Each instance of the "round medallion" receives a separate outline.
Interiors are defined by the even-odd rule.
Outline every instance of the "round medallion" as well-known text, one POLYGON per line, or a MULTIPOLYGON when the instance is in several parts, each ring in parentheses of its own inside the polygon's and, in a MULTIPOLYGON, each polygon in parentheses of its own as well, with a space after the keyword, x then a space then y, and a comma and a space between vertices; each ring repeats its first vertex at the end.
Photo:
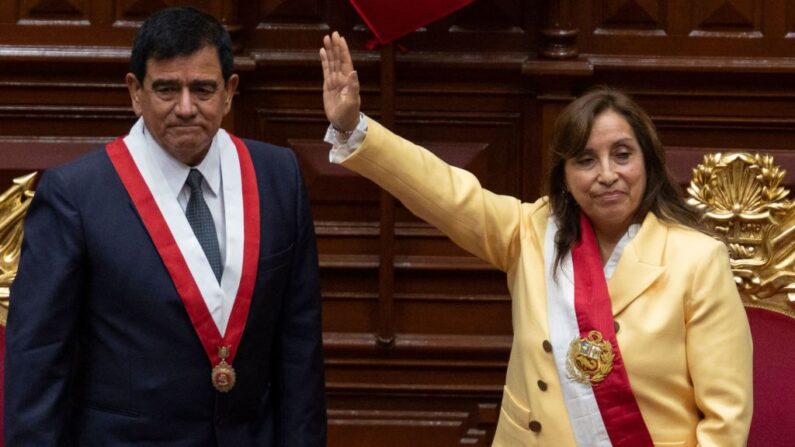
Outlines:
POLYGON ((567 366, 567 371, 570 377, 578 382, 586 384, 597 384, 603 381, 612 370, 614 357, 612 346, 609 341, 604 339, 602 334, 598 331, 594 330, 588 333, 587 337, 583 338, 576 337, 571 343, 568 351, 567 366))
POLYGON ((211 376, 213 386, 220 392, 228 392, 234 387, 236 378, 235 372, 232 366, 228 364, 225 360, 221 360, 221 362, 212 369, 211 376))

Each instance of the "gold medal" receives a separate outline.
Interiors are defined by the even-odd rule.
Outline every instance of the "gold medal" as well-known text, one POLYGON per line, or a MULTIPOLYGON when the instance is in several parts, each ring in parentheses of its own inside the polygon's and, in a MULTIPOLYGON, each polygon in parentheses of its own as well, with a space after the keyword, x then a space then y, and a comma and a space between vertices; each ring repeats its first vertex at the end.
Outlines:
POLYGON ((567 365, 567 369, 569 376, 578 382, 586 384, 597 384, 603 381, 612 370, 613 365, 614 355, 611 343, 603 338, 602 334, 599 331, 593 330, 588 333, 586 338, 576 338, 571 342, 568 353, 567 365))
POLYGON ((211 375, 212 385, 220 392, 227 392, 234 388, 236 376, 234 368, 225 361, 229 354, 229 346, 223 346, 218 348, 218 354, 221 360, 212 370, 211 375))

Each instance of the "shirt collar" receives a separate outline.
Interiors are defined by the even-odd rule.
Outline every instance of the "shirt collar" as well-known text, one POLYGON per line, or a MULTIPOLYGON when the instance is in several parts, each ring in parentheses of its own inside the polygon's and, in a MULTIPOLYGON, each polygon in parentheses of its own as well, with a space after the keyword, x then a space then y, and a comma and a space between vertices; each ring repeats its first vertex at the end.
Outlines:
POLYGON ((144 124, 143 131, 147 146, 147 150, 154 164, 158 166, 175 197, 179 195, 184 186, 191 168, 199 169, 212 194, 217 196, 220 190, 221 177, 220 160, 220 149, 217 134, 213 139, 209 150, 202 161, 195 167, 188 166, 175 158, 160 146, 148 130, 144 124))
POLYGON ((641 226, 640 224, 631 224, 623 236, 616 245, 610 257, 604 266, 604 270, 606 279, 609 280, 612 276, 625 249, 627 245, 637 234, 641 226))

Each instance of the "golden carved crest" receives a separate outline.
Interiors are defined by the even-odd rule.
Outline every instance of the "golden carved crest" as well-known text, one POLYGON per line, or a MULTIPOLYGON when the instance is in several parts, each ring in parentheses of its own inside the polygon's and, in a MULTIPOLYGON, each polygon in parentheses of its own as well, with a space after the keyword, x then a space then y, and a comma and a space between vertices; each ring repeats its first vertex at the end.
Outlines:
POLYGON ((595 385, 603 381, 612 370, 614 358, 614 353, 610 341, 606 340, 599 331, 593 330, 588 333, 587 337, 582 338, 576 337, 570 344, 567 359, 567 371, 570 377, 580 383, 595 385))
POLYGON ((38 174, 32 173, 14 179, 13 186, 0 195, 0 324, 5 325, 7 317, 9 302, 9 288, 16 275, 19 261, 23 232, 23 219, 33 195, 33 185, 38 174))
POLYGON ((772 156, 760 154, 738 153, 722 154, 706 154, 703 162, 693 169, 693 176, 688 191, 688 203, 703 212, 707 230, 727 244, 731 260, 731 264, 738 289, 746 305, 761 307, 795 316, 795 203, 788 199, 789 190, 780 185, 786 172, 775 164, 772 156))

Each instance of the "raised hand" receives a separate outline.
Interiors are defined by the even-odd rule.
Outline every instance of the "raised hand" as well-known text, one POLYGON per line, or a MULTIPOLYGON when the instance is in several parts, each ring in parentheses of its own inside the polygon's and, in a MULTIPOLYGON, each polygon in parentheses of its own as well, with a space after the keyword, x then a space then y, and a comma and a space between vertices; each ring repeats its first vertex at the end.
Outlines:
POLYGON ((323 69, 324 80, 323 89, 324 108, 327 118, 332 125, 339 130, 346 131, 353 130, 358 124, 360 109, 359 83, 357 74, 354 70, 350 53, 345 39, 335 31, 331 36, 327 35, 323 37, 323 47, 319 51, 323 69))

